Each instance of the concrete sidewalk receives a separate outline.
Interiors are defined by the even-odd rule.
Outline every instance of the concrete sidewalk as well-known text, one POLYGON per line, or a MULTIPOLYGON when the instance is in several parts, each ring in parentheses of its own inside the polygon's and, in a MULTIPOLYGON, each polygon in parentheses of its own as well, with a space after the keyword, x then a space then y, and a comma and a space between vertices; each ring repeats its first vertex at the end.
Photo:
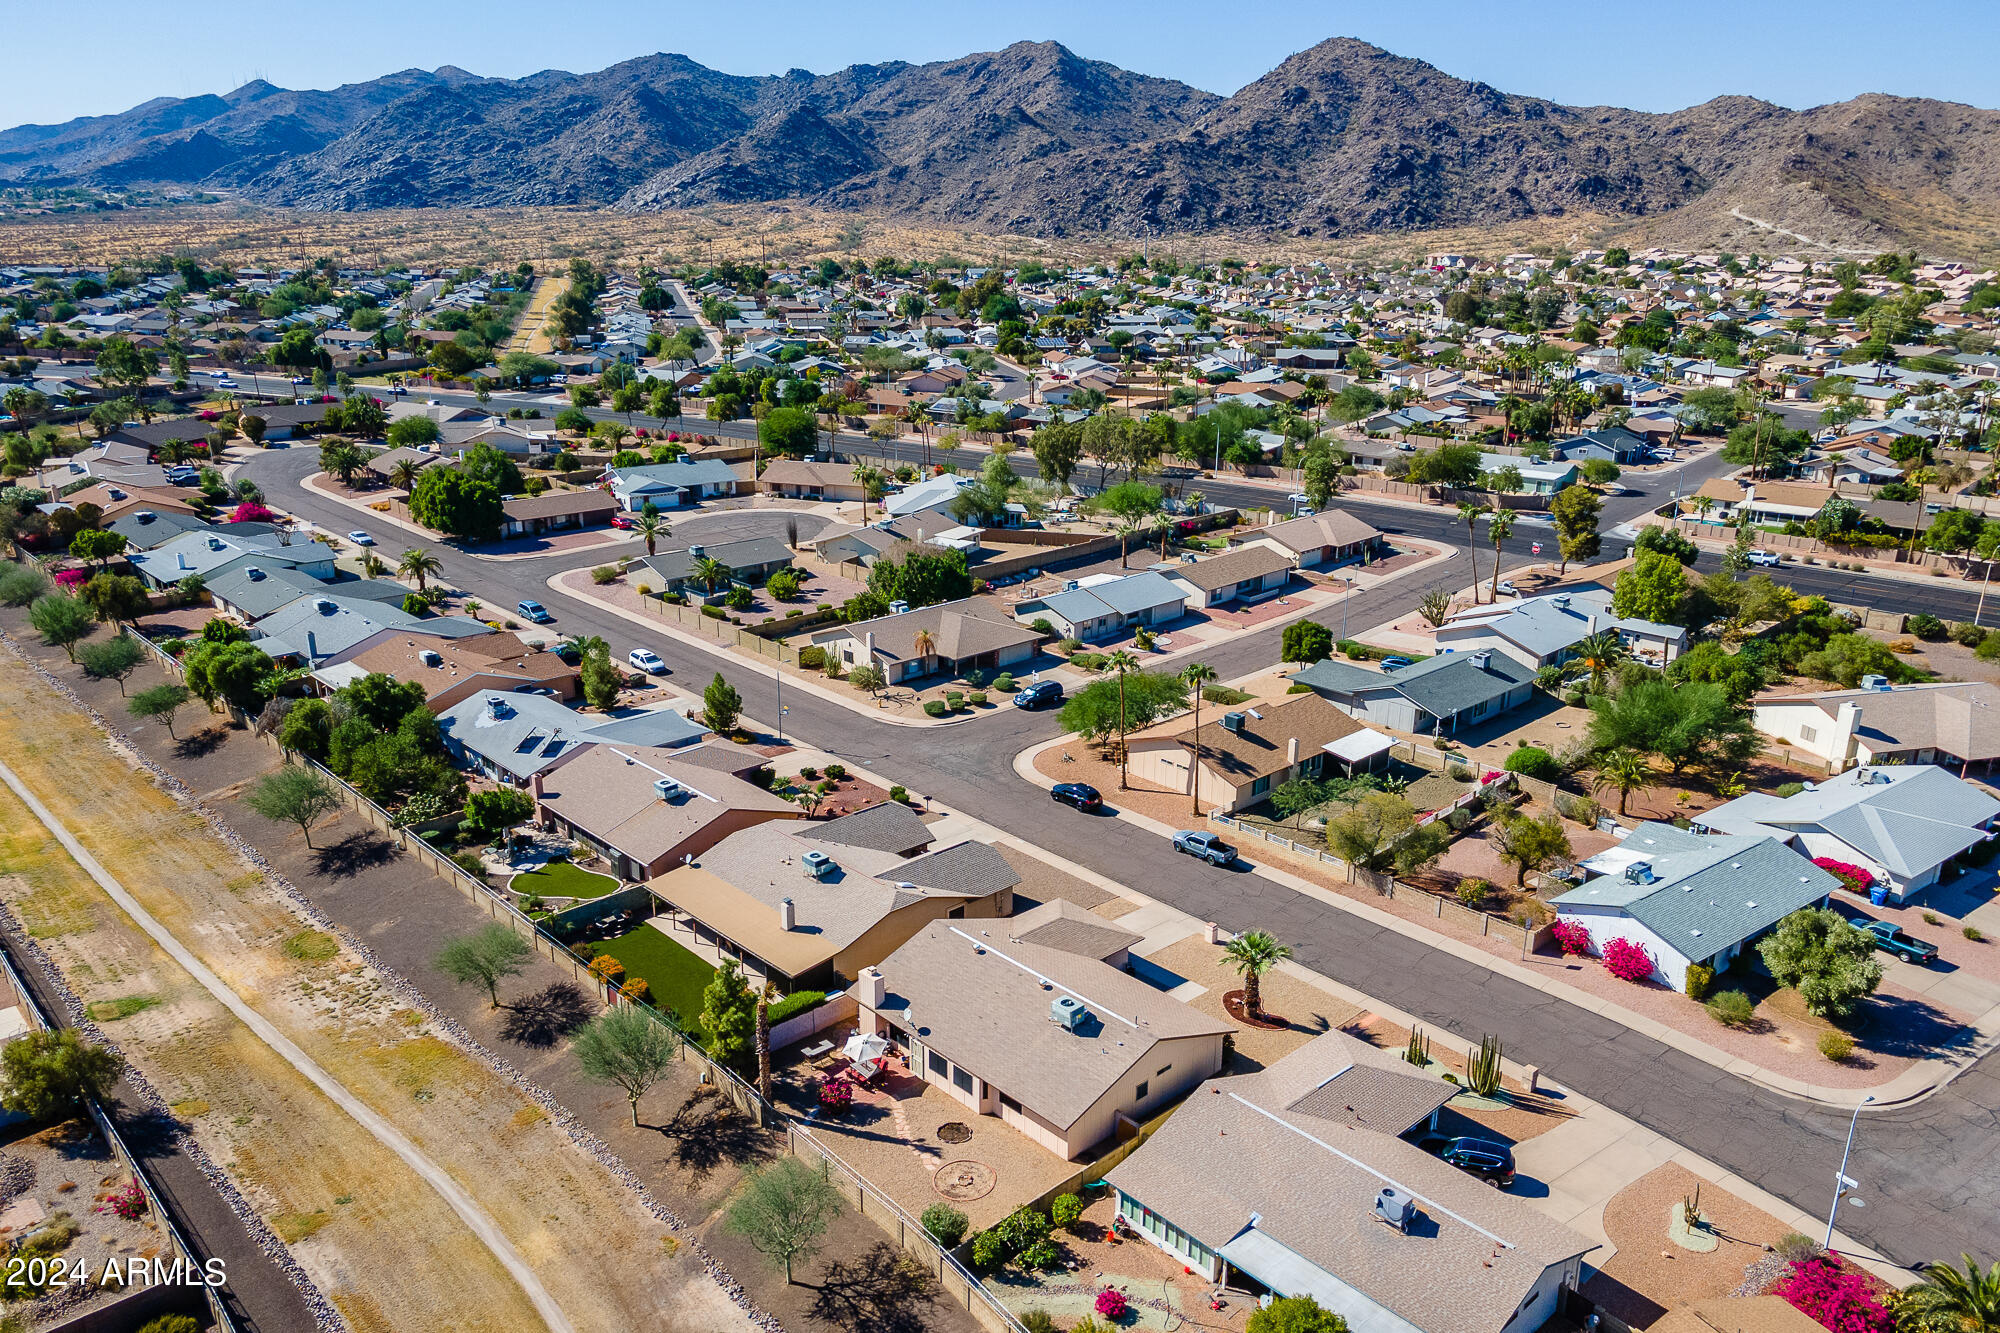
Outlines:
MULTIPOLYGON (((1690 1034, 1440 932, 1428 930, 1397 915, 1327 889, 1281 868, 1252 863, 1252 873, 1302 894, 1583 1009, 1599 1013, 1632 1030, 1750 1082, 1782 1094, 1845 1110, 1858 1106, 1864 1096, 1883 1107, 1914 1101, 1936 1090, 2000 1044, 2000 1004, 1989 1008, 1971 1024, 1975 1036, 1963 1049, 1922 1061, 1875 1088, 1840 1088, 1817 1085, 1776 1072, 1726 1052, 1690 1034)), ((1026 749, 1015 757, 1014 768, 1018 776, 1046 790, 1056 784, 1033 765, 1037 754, 1073 739, 1064 735, 1026 749)), ((1167 839, 1176 831, 1172 825, 1120 808, 1111 815, 1167 839)))

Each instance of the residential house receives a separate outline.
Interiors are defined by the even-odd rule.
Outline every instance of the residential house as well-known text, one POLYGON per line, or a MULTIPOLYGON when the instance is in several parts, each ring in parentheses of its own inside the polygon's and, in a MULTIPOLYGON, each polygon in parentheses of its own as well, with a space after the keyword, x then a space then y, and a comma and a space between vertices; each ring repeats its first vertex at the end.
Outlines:
POLYGON ((1898 904, 1911 900, 1941 879, 1944 867, 1956 857, 1990 838, 2000 802, 1983 788, 1963 781, 1933 764, 1855 767, 1788 798, 1754 792, 1692 817, 1696 830, 1775 837, 1792 843, 1808 856, 1832 858, 1869 869, 1898 904))
POLYGON ((611 469, 606 472, 613 492, 623 510, 638 512, 649 499, 660 509, 674 509, 697 503, 702 499, 735 495, 742 483, 728 464, 716 459, 681 459, 673 462, 611 469))
POLYGON ((503 500, 503 537, 536 536, 551 532, 585 529, 605 525, 621 510, 620 501, 613 495, 596 488, 571 491, 548 491, 538 496, 518 496, 503 500))
POLYGON ((847 670, 870 665, 881 669, 890 685, 937 673, 957 676, 974 669, 994 673, 1025 664, 1035 657, 1041 638, 1040 633, 1011 619, 1004 608, 989 597, 973 597, 929 606, 816 632, 811 641, 839 659, 847 670))
POLYGON ((748 781, 746 775, 762 762, 762 756, 724 753, 731 767, 712 767, 705 763, 707 746, 676 749, 604 743, 576 749, 547 771, 531 773, 528 784, 537 806, 536 820, 543 829, 574 839, 605 857, 625 881, 649 880, 688 858, 698 857, 734 833, 773 820, 797 820, 804 815, 800 807, 748 781))
POLYGON ((1016 603, 1014 616, 1024 624, 1046 621, 1058 636, 1089 642, 1125 637, 1138 628, 1162 626, 1186 614, 1186 587, 1154 570, 1128 575, 1099 574, 1068 582, 1064 591, 1016 603))
POLYGON ((1722 973, 1751 945, 1795 910, 1824 903, 1839 881, 1776 836, 1764 831, 1715 838, 1650 820, 1638 826, 1616 846, 1582 863, 1592 878, 1551 901, 1560 919, 1583 925, 1590 933, 1593 951, 1600 953, 1612 939, 1625 939, 1640 946, 1654 962, 1654 979, 1675 990, 1685 992, 1687 967, 1700 963, 1722 973))
POLYGON ((1335 509, 1327 509, 1313 514, 1276 523, 1254 532, 1243 540, 1242 546, 1267 545, 1290 557, 1297 568, 1330 569, 1384 552, 1383 534, 1371 525, 1349 513, 1335 509))
POLYGON ((1256 703, 1211 715, 1197 730, 1178 718, 1127 737, 1129 773, 1165 789, 1189 793, 1191 783, 1198 783, 1198 799, 1227 814, 1259 803, 1275 788, 1298 778, 1318 778, 1334 762, 1346 769, 1370 763, 1391 748, 1392 740, 1375 732, 1315 694, 1290 696, 1277 703, 1256 703))
POLYGON ((1065 1160, 1084 1159, 1099 1145, 1135 1128, 1220 1069, 1229 1025, 1171 997, 1106 960, 1124 955, 1140 937, 1052 901, 1010 920, 929 922, 874 967, 862 970, 854 988, 860 1032, 884 1036, 907 1060, 910 1071, 980 1115, 994 1116, 1065 1160))
POLYGON ((453 759, 495 781, 523 787, 532 776, 586 745, 609 743, 671 750, 700 741, 707 730, 671 709, 652 710, 613 720, 578 713, 549 695, 489 688, 476 691, 437 712, 439 731, 453 759))
POLYGON ((1551 446, 1552 456, 1565 462, 1580 463, 1591 460, 1601 460, 1624 466, 1649 460, 1653 451, 1650 442, 1640 434, 1620 427, 1607 427, 1584 432, 1572 438, 1554 441, 1551 446))
MULTIPOLYGON (((467 637, 494 633, 490 627, 468 617, 419 617, 375 596, 349 596, 342 584, 298 597, 250 625, 253 643, 274 658, 297 656, 308 670, 339 664, 351 653, 381 633, 392 630, 412 631, 436 637, 467 637)), ((351 672, 333 683, 337 688, 351 672)))
POLYGON ((1521 477, 1520 486, 1510 493, 1537 495, 1550 495, 1577 482, 1579 475, 1577 464, 1563 459, 1539 464, 1529 457, 1482 452, 1481 467, 1483 474, 1500 473, 1511 469, 1521 477))
POLYGON ((1164 571, 1166 577, 1187 589, 1187 604, 1194 609, 1217 608, 1240 602, 1246 604, 1262 601, 1285 590, 1293 574, 1293 556, 1273 546, 1250 545, 1216 556, 1175 566, 1164 571))
POLYGON ((1582 1256, 1596 1244, 1515 1195, 1496 1190, 1401 1137, 1430 1123, 1451 1088, 1437 1089, 1435 1078, 1336 1030, 1320 1036, 1256 1073, 1210 1080, 1197 1089, 1148 1140, 1107 1175, 1121 1219, 1179 1263, 1216 1283, 1281 1296, 1310 1296, 1360 1333, 1533 1333, 1555 1316, 1565 1291, 1578 1287, 1582 1256))
POLYGON ((1753 702, 1753 718, 1758 731, 1820 760, 1835 774, 1855 764, 1934 764, 1956 768, 1963 778, 1975 762, 1989 775, 2000 756, 2000 687, 1988 682, 1941 682, 1896 686, 1871 676, 1862 689, 1759 698, 1753 702))
POLYGON ((781 459, 770 464, 759 479, 762 489, 771 494, 797 499, 845 502, 860 501, 865 498, 865 488, 856 478, 857 464, 781 459))
POLYGON ((1685 627, 1616 616, 1611 611, 1612 593, 1596 586, 1467 608, 1452 615, 1434 634, 1440 648, 1460 652, 1493 649, 1533 669, 1568 661, 1580 641, 1602 632, 1615 632, 1632 655, 1661 666, 1679 656, 1689 644, 1685 627))
POLYGON ((886 497, 883 508, 887 514, 897 517, 916 514, 924 510, 941 509, 952 501, 961 490, 976 484, 976 478, 947 474, 920 481, 886 497))
POLYGON ((307 541, 292 542, 289 534, 275 533, 266 525, 226 525, 191 529, 146 551, 130 552, 126 558, 141 579, 154 588, 165 588, 195 574, 206 579, 243 564, 289 567, 325 581, 335 577, 335 556, 327 546, 307 541))
POLYGON ((991 845, 970 840, 932 849, 927 825, 899 803, 889 812, 878 806, 830 821, 766 824, 737 831, 685 864, 666 866, 648 886, 666 905, 675 927, 691 933, 696 943, 742 961, 750 974, 777 982, 784 989, 836 989, 891 955, 932 921, 989 919, 1009 915, 1018 874, 991 845))
POLYGON ((1370 670, 1329 657, 1294 673, 1293 683, 1307 686, 1344 713, 1367 724, 1403 732, 1447 735, 1489 721, 1529 702, 1534 692, 1534 670, 1506 654, 1488 648, 1442 655, 1390 672, 1370 670))
POLYGON ((555 654, 527 647, 516 635, 502 631, 448 638, 424 633, 425 622, 420 621, 414 626, 383 630, 340 654, 332 665, 320 668, 315 674, 324 681, 344 681, 355 676, 378 673, 423 686, 426 706, 436 715, 474 694, 492 690, 535 690, 560 699, 574 699, 581 693, 579 671, 555 654))
MULTIPOLYGON (((639 562, 661 580, 654 590, 700 594, 704 590, 693 580, 696 563, 704 559, 714 560, 728 570, 731 582, 747 585, 761 584, 772 574, 791 565, 793 552, 780 537, 755 537, 710 545, 694 544, 682 549, 667 550, 639 562)), ((712 591, 718 594, 728 593, 730 585, 726 584, 712 591)), ((651 581, 635 576, 636 581, 651 581)))

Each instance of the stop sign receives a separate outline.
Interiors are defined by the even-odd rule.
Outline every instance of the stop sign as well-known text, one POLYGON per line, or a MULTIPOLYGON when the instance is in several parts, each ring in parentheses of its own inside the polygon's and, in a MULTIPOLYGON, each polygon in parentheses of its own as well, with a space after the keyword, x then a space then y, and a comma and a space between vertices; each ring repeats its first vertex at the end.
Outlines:
POLYGON ((1542 552, 1542 547, 1540 543, 1536 542, 1531 545, 1531 554, 1539 556, 1542 552))

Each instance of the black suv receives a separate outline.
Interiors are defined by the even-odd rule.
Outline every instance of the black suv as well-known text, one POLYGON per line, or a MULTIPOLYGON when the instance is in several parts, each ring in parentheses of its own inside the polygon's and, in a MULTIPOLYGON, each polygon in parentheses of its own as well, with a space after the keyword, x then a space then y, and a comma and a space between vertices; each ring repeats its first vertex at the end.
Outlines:
POLYGON ((1102 809, 1102 799, 1100 793, 1089 784, 1077 783, 1062 783, 1052 788, 1052 796, 1055 801, 1069 805, 1080 811, 1095 812, 1102 809))
POLYGON ((1440 1138, 1434 1137, 1423 1140, 1419 1146, 1437 1155, 1444 1161, 1501 1189, 1511 1186, 1515 1177, 1515 1163, 1510 1147, 1496 1141, 1467 1137, 1440 1138))
POLYGON ((1064 691, 1062 684, 1056 681, 1043 681, 1024 685, 1015 693, 1014 704, 1018 709, 1031 710, 1063 703, 1064 691))

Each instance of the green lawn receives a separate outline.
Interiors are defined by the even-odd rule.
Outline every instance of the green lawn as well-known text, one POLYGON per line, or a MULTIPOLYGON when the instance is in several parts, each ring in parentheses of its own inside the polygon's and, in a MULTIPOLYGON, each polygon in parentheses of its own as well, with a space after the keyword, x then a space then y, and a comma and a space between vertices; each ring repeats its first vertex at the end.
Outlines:
POLYGON ((619 881, 607 876, 585 871, 566 861, 555 861, 540 869, 516 874, 510 886, 516 893, 588 899, 600 898, 619 889, 619 881))
POLYGON ((703 1036, 698 1025, 704 1005, 703 992, 713 978, 715 969, 651 925, 641 925, 632 931, 602 943, 599 954, 609 954, 625 966, 628 976, 646 979, 655 1006, 663 1011, 670 1009, 677 1011, 684 1029, 698 1039, 703 1036))

